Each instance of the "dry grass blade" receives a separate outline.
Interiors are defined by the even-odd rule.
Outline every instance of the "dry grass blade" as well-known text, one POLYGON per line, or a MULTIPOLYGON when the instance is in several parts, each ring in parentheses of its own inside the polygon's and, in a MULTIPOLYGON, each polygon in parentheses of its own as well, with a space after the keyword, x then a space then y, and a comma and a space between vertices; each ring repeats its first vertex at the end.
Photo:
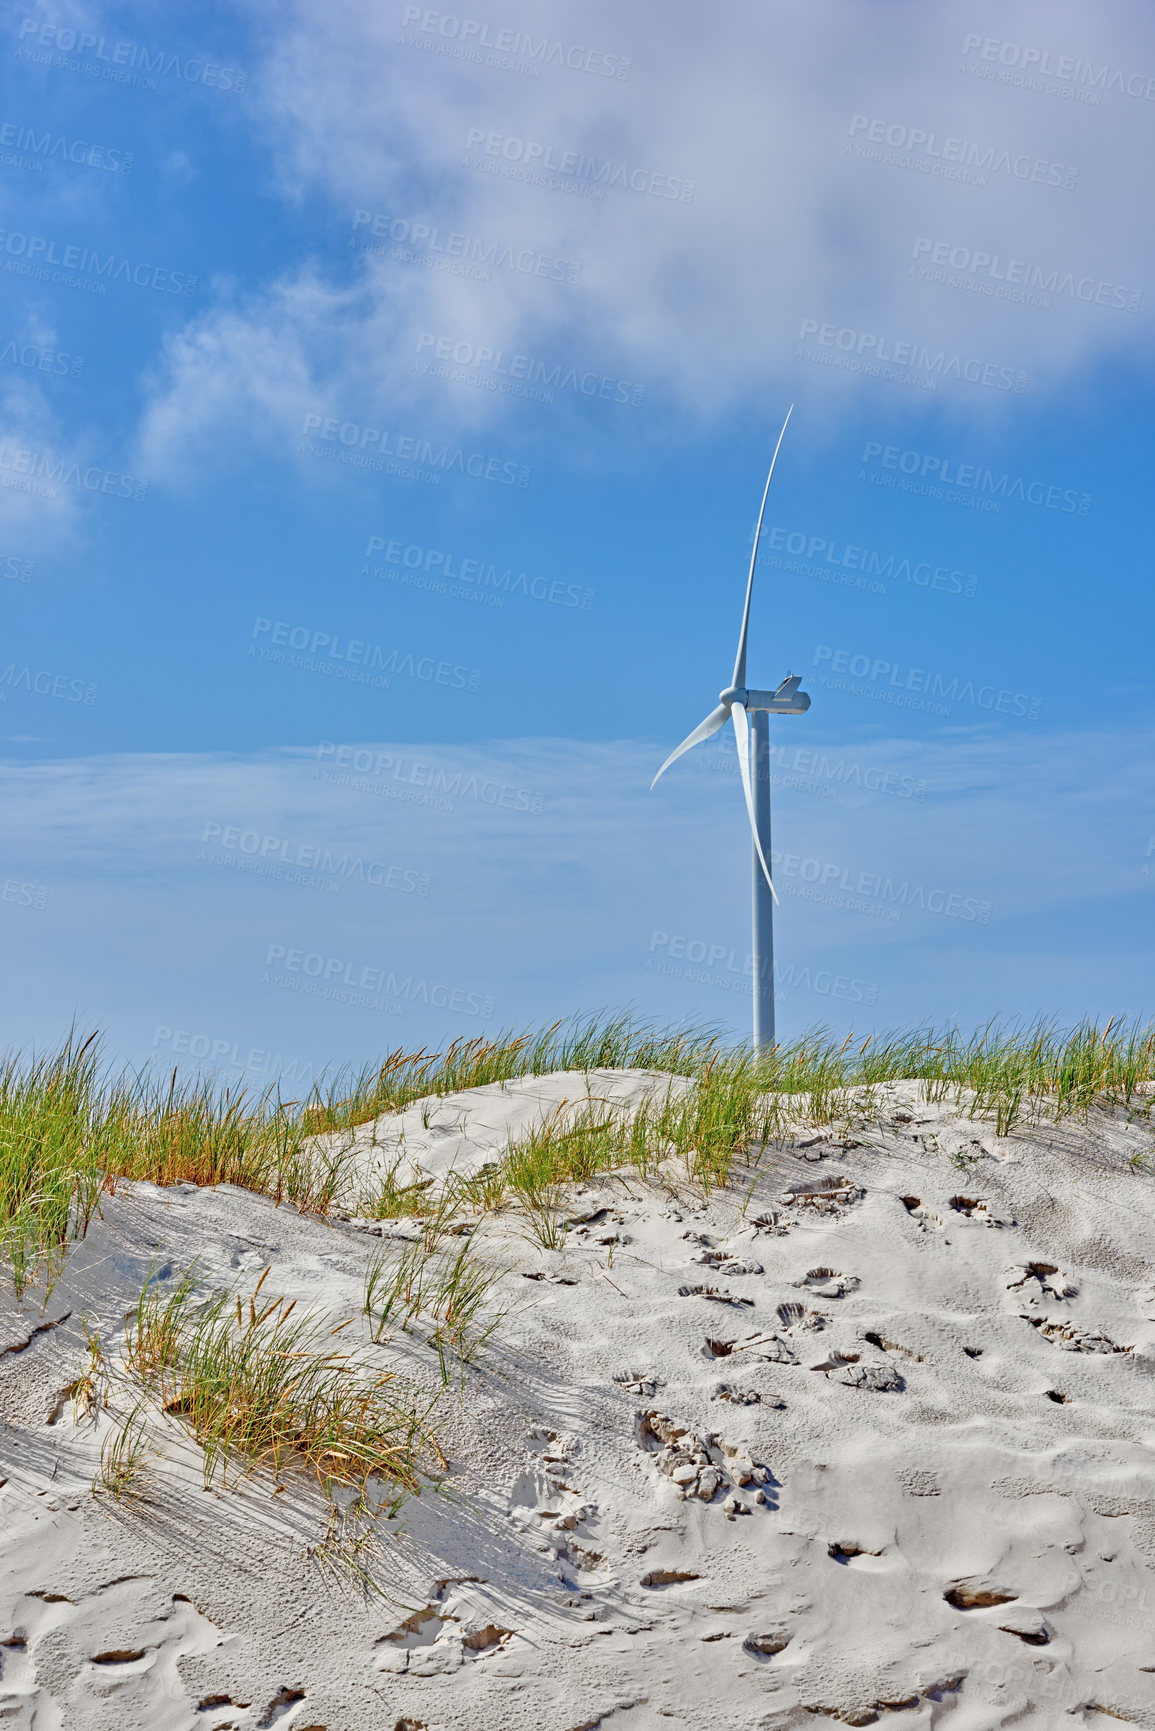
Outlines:
POLYGON ((101 1488, 118 1503, 129 1503, 139 1500, 145 1493, 149 1476, 149 1463, 157 1452, 142 1410, 144 1402, 138 1402, 102 1445, 98 1475, 93 1487, 94 1495, 101 1488))
POLYGON ((82 1316, 80 1320, 86 1341, 88 1357, 86 1365, 71 1387, 72 1423, 76 1425, 96 1411, 100 1403, 101 1384, 105 1377, 104 1358, 97 1331, 89 1326, 88 1320, 82 1316))

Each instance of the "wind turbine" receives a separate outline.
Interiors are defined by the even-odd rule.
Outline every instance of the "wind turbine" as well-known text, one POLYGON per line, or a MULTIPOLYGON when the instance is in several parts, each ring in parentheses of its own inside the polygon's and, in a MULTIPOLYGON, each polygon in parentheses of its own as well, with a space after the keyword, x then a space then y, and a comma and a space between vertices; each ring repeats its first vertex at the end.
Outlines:
POLYGON ((810 708, 810 697, 800 690, 801 676, 788 676, 773 692, 746 688, 747 637, 753 584, 759 541, 771 480, 792 410, 790 405, 774 452, 761 504, 750 563, 736 659, 731 684, 719 693, 719 706, 670 754, 651 783, 651 790, 663 773, 685 752, 717 733, 730 718, 734 727, 739 768, 753 839, 753 924, 754 1004, 753 1031, 755 1047, 772 1047, 775 1042, 773 961, 773 905, 778 900, 768 864, 771 848, 769 715, 803 715, 810 708))

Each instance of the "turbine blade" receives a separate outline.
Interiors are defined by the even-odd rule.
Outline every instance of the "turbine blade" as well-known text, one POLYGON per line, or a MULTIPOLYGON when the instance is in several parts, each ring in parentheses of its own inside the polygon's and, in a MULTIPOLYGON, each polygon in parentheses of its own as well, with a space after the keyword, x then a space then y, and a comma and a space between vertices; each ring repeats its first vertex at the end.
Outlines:
POLYGON ((732 684, 744 688, 746 683, 746 659, 748 627, 754 574, 762 525, 768 493, 778 455, 793 408, 793 403, 787 412, 772 459, 765 487, 758 520, 750 564, 738 647, 732 684))
POLYGON ((755 849, 774 902, 778 903, 779 898, 773 885, 770 870, 765 858, 758 833, 750 770, 750 731, 745 706, 735 703, 731 712, 735 730, 737 751, 744 795, 755 849))
POLYGON ((729 710, 729 705, 721 704, 675 749, 665 761, 655 776, 651 785, 651 790, 667 768, 683 754, 694 746, 710 737, 724 726, 729 710))

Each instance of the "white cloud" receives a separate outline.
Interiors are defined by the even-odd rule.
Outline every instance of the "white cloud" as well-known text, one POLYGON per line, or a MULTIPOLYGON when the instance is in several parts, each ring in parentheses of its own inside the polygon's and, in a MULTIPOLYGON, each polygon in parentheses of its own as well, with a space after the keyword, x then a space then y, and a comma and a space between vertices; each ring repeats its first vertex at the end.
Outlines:
MULTIPOLYGON (((810 347, 838 362, 844 345, 909 342, 943 356, 1028 374, 1030 391, 1046 395, 1107 358, 1150 359, 1155 232, 1133 214, 1144 206, 1152 103, 1109 86, 1116 73, 1142 91, 1155 59, 1142 14, 1077 5, 866 7, 857 0, 832 0, 820 18, 799 5, 749 0, 706 16, 680 2, 642 19, 604 1, 554 0, 549 9, 505 3, 479 25, 632 61, 627 80, 545 63, 533 78, 441 52, 461 46, 461 16, 427 10, 404 30, 402 5, 338 0, 323 13, 297 0, 268 14, 261 122, 281 196, 300 203, 319 196, 338 234, 350 232, 355 209, 464 236, 582 264, 576 286, 496 267, 489 283, 379 255, 355 254, 356 294, 322 287, 327 267, 313 264, 248 302, 210 315, 173 348, 170 380, 159 384, 145 435, 155 462, 216 426, 248 438, 303 381, 354 420, 413 400, 416 339, 423 331, 631 380, 701 416, 759 404, 797 387, 828 400, 831 414, 857 388, 886 392, 888 383, 796 356, 803 320, 820 326, 810 347), (1074 78, 1050 83, 1100 95, 1092 105, 973 75, 1011 73, 1029 49, 1039 66, 1078 61, 1074 78), (910 273, 935 257, 921 242, 945 246, 947 259, 988 253, 999 265, 954 273, 980 289, 929 283, 910 273), (1058 284, 1046 309, 1007 299, 1011 259, 1058 284), (913 167, 856 156, 876 121, 902 135, 913 167), (529 147, 552 151, 558 185, 602 189, 600 200, 524 182, 529 147), (952 157, 991 154, 985 187, 941 177, 952 157), (596 172, 625 170, 644 191, 582 179, 590 158, 596 172), (1143 291, 1137 313, 1111 305, 1115 290, 1143 291), (693 184, 692 202, 664 196, 670 181, 693 184), (1076 82, 1084 64, 1109 87, 1076 82), (824 323, 848 335, 820 341, 824 323), (275 389, 278 352, 288 377, 275 389), (487 135, 467 153, 471 131, 487 135)), ((1011 393, 944 375, 934 393, 961 414, 997 415, 1011 393)), ((467 425, 501 418, 507 401, 497 392, 444 385, 444 416, 467 425)))

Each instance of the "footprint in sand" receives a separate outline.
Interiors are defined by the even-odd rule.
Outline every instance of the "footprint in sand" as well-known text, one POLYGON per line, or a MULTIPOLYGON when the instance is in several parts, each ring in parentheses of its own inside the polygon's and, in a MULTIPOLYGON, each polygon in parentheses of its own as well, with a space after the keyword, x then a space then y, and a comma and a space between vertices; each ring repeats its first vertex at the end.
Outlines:
POLYGON ((809 1366, 811 1370, 826 1373, 829 1378, 855 1388, 876 1392, 902 1392, 906 1386, 903 1378, 893 1365, 885 1363, 861 1363, 859 1355, 832 1351, 822 1362, 809 1366))
POLYGON ((1063 1300, 1076 1296, 1079 1289, 1070 1279, 1062 1274, 1057 1265, 1036 1260, 1009 1266, 1004 1275, 1008 1291, 1019 1290, 1028 1303, 1038 1303, 1044 1298, 1063 1300))
POLYGON ((819 1214, 839 1215, 864 1196, 865 1191, 847 1179, 835 1179, 831 1178, 809 1187, 790 1190, 784 1193, 781 1198, 782 1205, 819 1214))
MULTIPOLYGON (((430 1602, 415 1610, 374 1644, 374 1668, 390 1674, 433 1677, 453 1672, 478 1661, 487 1661, 523 1643, 518 1632, 491 1619, 492 1593, 484 1576, 469 1575, 443 1578, 434 1582, 430 1602)), ((507 1674, 517 1674, 516 1662, 507 1674)))
POLYGON ((699 1297, 704 1299, 737 1307, 742 1306, 753 1306, 754 1300, 749 1297, 733 1294, 729 1290, 716 1288, 708 1285, 684 1285, 678 1288, 678 1297, 699 1297))
POLYGON ((763 1264, 751 1258, 722 1247, 703 1250, 689 1259, 692 1263, 704 1265, 725 1276, 761 1275, 764 1271, 763 1264))
POLYGON ((845 1275, 830 1267, 820 1266, 810 1270, 803 1276, 792 1283, 795 1287, 809 1290, 813 1295, 829 1299, 841 1298, 856 1290, 860 1284, 858 1277, 851 1275, 845 1275))
POLYGON ((784 1237, 790 1232, 791 1220, 775 1211, 770 1212, 754 1217, 750 1223, 753 1227, 756 1235, 784 1237))
POLYGON ((924 1206, 920 1198, 914 1195, 903 1195, 900 1199, 909 1216, 920 1225, 924 1231, 943 1229, 944 1223, 940 1216, 924 1206))
POLYGON ((647 1371, 633 1370, 614 1374, 613 1381, 626 1392, 638 1395, 651 1396, 660 1388, 665 1386, 664 1380, 655 1373, 647 1371))
POLYGON ((777 1305, 777 1314, 780 1326, 785 1334, 790 1335, 806 1332, 820 1332, 828 1326, 831 1319, 828 1314, 814 1310, 797 1301, 788 1301, 777 1305))
POLYGON ((782 1411, 786 1410, 786 1402, 775 1394, 765 1393, 754 1388, 737 1386, 727 1382, 720 1382, 711 1396, 712 1400, 744 1406, 760 1404, 769 1408, 782 1411))
POLYGON ((753 1331, 744 1336, 732 1339, 706 1337, 703 1349, 705 1356, 717 1359, 739 1353, 760 1361, 784 1364, 793 1364, 797 1362, 797 1357, 788 1341, 777 1335, 758 1331, 753 1331))
POLYGON ((958 1194, 949 1198, 947 1206, 964 1220, 972 1224, 994 1228, 1000 1228, 1012 1223, 1004 1220, 992 1214, 988 1201, 984 1198, 974 1198, 958 1194))
POLYGON ((1022 1319, 1027 1321, 1046 1339, 1063 1350, 1082 1353, 1105 1354, 1127 1353, 1133 1351, 1133 1347, 1119 1346, 1098 1330, 1079 1327, 1071 1323, 1061 1322, 1037 1317, 1027 1316, 1022 1319))
POLYGON ((412 1614, 377 1643, 374 1660, 376 1669, 390 1674, 429 1677, 450 1673, 473 1661, 483 1659, 507 1646, 515 1638, 515 1631, 491 1622, 470 1624, 436 1600, 412 1614))

